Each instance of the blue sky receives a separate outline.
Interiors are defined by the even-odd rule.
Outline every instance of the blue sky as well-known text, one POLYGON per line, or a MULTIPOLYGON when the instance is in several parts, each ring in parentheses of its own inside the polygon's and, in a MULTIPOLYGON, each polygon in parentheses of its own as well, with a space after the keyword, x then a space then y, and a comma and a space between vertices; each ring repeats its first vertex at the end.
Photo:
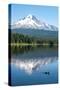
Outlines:
POLYGON ((36 16, 36 18, 37 18, 42 21, 52 25, 58 26, 58 7, 52 6, 42 6, 38 5, 40 6, 36 5, 30 5, 16 4, 12 4, 11 7, 11 24, 13 24, 14 23, 20 19, 23 19, 21 18, 25 17, 30 14, 36 16))

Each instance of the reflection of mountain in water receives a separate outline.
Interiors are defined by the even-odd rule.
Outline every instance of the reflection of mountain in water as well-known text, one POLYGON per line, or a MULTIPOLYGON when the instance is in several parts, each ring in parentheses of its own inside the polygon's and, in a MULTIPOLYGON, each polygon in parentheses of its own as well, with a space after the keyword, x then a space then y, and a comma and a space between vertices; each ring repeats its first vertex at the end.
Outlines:
POLYGON ((33 74, 31 73, 35 70, 40 70, 40 66, 41 68, 44 64, 45 65, 55 62, 57 59, 58 61, 57 57, 44 57, 44 58, 30 59, 21 59, 23 60, 19 59, 14 59, 10 60, 13 62, 10 62, 20 69, 25 71, 26 73, 31 74, 33 74))

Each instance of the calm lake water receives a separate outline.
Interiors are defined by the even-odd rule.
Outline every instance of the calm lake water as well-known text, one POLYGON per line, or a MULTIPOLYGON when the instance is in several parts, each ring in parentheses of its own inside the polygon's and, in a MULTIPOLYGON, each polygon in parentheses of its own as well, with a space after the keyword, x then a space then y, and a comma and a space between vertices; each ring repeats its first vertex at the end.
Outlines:
POLYGON ((11 61, 9 65, 9 66, 11 69, 11 85, 16 86, 21 85, 25 85, 40 84, 48 84, 57 83, 58 81, 58 52, 57 47, 49 47, 33 46, 20 46, 18 47, 12 47, 11 52, 11 61))

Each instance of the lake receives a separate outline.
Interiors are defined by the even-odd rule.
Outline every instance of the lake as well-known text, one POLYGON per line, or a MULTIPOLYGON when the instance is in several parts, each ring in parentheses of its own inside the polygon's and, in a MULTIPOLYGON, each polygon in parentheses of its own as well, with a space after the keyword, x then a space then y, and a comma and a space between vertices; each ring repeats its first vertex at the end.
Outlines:
POLYGON ((28 85, 44 84, 49 84, 58 83, 58 48, 56 47, 45 47, 41 46, 37 45, 39 46, 18 46, 20 47, 15 46, 11 47, 11 62, 9 63, 9 67, 11 70, 11 85, 13 86, 28 85))

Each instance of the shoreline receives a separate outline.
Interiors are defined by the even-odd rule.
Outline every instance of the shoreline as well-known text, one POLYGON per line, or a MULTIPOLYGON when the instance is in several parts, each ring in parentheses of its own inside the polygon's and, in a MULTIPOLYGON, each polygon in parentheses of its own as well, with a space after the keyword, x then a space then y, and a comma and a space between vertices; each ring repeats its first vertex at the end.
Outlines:
POLYGON ((43 44, 31 43, 12 43, 8 45, 15 46, 40 46, 38 45, 43 46, 57 46, 59 45, 55 43, 55 44, 43 43, 43 44))

